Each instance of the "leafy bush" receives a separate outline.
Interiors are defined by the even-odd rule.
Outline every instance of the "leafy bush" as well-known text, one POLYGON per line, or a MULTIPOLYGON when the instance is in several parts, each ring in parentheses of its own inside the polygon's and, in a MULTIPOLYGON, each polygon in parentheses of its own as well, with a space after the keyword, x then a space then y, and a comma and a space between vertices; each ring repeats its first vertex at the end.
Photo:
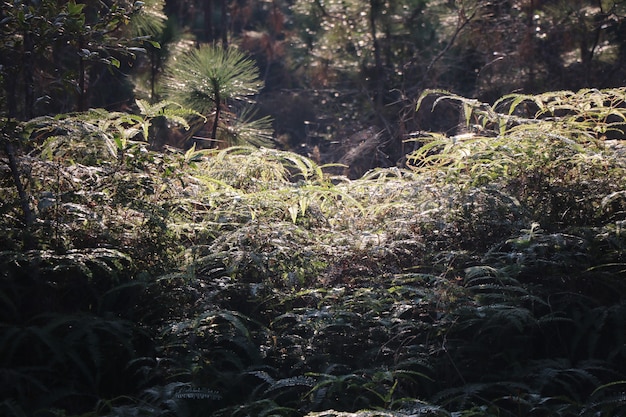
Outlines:
POLYGON ((623 147, 607 137, 624 123, 622 89, 505 97, 492 106, 451 95, 440 97, 465 106, 468 134, 450 137, 434 133, 415 136, 421 147, 407 157, 407 167, 377 169, 355 180, 329 174, 327 169, 302 156, 283 151, 242 147, 214 150, 154 153, 132 140, 120 155, 110 151, 100 163, 87 142, 105 143, 111 133, 59 135, 65 145, 86 151, 84 160, 69 161, 44 152, 56 139, 46 136, 45 146, 19 158, 37 221, 28 227, 38 245, 28 252, 11 240, 27 230, 20 218, 19 194, 8 177, 3 183, 2 223, 6 231, 0 306, 2 310, 2 379, 18 382, 7 386, 2 411, 9 415, 27 415, 38 408, 52 414, 216 416, 399 416, 422 415, 449 416, 623 415, 626 374, 625 185, 623 147), (30 392, 42 393, 36 404, 25 401, 30 392))

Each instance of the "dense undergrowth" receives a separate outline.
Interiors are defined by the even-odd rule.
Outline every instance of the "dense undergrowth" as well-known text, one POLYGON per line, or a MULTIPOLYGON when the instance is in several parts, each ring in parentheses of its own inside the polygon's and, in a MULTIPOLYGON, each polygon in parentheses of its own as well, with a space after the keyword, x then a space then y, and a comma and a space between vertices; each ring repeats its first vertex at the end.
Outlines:
POLYGON ((505 97, 491 106, 439 92, 430 92, 465 107, 468 133, 451 137, 433 133, 414 133, 417 151, 407 156, 405 167, 373 170, 355 181, 333 174, 334 167, 321 167, 303 156, 277 150, 240 147, 221 150, 153 153, 135 135, 149 120, 91 113, 3 126, 3 141, 22 151, 2 161, 0 283, 0 415, 11 416, 594 416, 626 416, 626 160, 620 130, 625 122, 624 89, 505 97))

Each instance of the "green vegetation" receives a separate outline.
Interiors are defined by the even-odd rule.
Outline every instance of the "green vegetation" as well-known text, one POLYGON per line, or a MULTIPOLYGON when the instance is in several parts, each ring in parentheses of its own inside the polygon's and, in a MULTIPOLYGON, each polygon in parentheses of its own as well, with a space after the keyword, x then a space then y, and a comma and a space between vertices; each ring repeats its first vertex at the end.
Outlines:
POLYGON ((347 175, 354 180, 372 168, 397 166, 411 150, 405 141, 413 131, 456 133, 460 118, 455 107, 441 104, 432 118, 427 105, 415 113, 416 102, 425 89, 441 89, 489 103, 513 92, 536 95, 549 91, 620 88, 626 78, 626 2, 619 0, 200 0, 92 1, 13 0, 0 3, 0 116, 22 120, 96 108, 138 114, 137 99, 153 104, 172 99, 201 113, 206 119, 189 120, 190 130, 171 132, 166 123, 156 122, 151 148, 219 147, 248 144, 278 147, 308 156, 318 164, 345 163, 347 175), (204 86, 198 76, 214 80, 204 86), (254 103, 256 112, 240 99, 254 103))
POLYGON ((233 48, 225 49, 219 46, 204 45, 181 56, 172 58, 167 77, 167 89, 170 99, 197 110, 207 116, 211 114, 213 120, 208 141, 225 142, 228 146, 238 142, 248 141, 258 145, 271 146, 272 140, 271 122, 266 118, 246 123, 245 117, 250 113, 245 107, 241 112, 242 117, 230 117, 231 123, 224 123, 223 106, 232 101, 245 101, 258 94, 263 86, 255 63, 242 52, 233 48), (220 133, 218 140, 218 130, 221 126, 220 133))
POLYGON ((626 4, 616 0, 340 0, 199 0, 93 1, 11 0, 0 3, 0 415, 10 417, 211 417, 626 416, 626 87, 626 4))
POLYGON ((306 416, 310 417, 421 416, 605 416, 626 414, 626 149, 618 137, 626 123, 626 88, 504 96, 491 105, 443 91, 426 91, 418 107, 457 105, 463 110, 463 125, 454 137, 434 132, 412 134, 403 166, 373 169, 356 180, 337 174, 343 167, 325 166, 289 151, 241 146, 222 149, 150 150, 150 143, 161 120, 187 128, 186 117, 200 117, 172 103, 150 104, 139 100, 137 115, 100 110, 20 121, 4 119, 0 130, 5 151, 0 163, 0 413, 4 416, 306 416))

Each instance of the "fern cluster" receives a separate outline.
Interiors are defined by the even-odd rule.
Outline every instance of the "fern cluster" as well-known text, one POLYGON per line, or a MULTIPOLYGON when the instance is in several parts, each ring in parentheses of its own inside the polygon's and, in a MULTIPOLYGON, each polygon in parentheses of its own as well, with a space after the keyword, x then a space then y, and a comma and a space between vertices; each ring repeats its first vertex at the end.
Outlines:
POLYGON ((2 415, 301 416, 587 416, 624 414, 626 379, 626 234, 625 165, 620 143, 611 138, 623 124, 623 90, 588 91, 506 97, 491 106, 450 95, 440 98, 460 103, 466 110, 468 135, 414 135, 421 147, 407 157, 407 166, 374 170, 352 181, 302 156, 278 150, 238 147, 219 150, 150 151, 143 135, 152 113, 143 103, 143 118, 96 112, 64 118, 34 120, 21 129, 30 149, 20 155, 21 179, 36 221, 25 225, 19 191, 11 181, 9 161, 3 160, 0 219, 3 230, 0 255, 1 367, 2 415), (27 233, 35 242, 27 247, 27 233))

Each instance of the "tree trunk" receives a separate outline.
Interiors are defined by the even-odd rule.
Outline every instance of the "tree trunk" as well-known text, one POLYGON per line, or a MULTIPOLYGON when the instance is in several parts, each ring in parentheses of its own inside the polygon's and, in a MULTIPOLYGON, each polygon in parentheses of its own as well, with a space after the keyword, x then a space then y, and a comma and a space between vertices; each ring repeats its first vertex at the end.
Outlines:
POLYGON ((204 31, 203 36, 205 41, 209 42, 214 39, 213 14, 213 0, 205 0, 203 4, 204 8, 204 31))
MULTIPOLYGON (((13 145, 10 141, 9 137, 3 134, 0 137, 3 143, 4 150, 8 158, 9 168, 17 191, 25 227, 23 242, 25 251, 35 247, 31 231, 32 226, 34 222, 34 215, 30 207, 29 197, 21 180, 19 168, 19 162, 13 145)), ((13 130, 11 121, 17 119, 18 113, 16 83, 15 81, 18 76, 17 71, 12 71, 16 67, 9 67, 4 80, 7 103, 7 109, 8 117, 4 125, 4 129, 10 130, 13 134, 13 130)))
POLYGON ((31 34, 26 30, 23 34, 23 52, 22 57, 23 69, 22 69, 24 84, 23 86, 24 90, 24 109, 23 116, 25 120, 31 119, 33 115, 34 97, 33 65, 34 53, 34 47, 31 34))
POLYGON ((150 47, 150 60, 151 64, 150 81, 150 88, 151 92, 150 95, 150 99, 151 103, 155 103, 157 101, 156 94, 156 82, 158 73, 159 65, 159 56, 154 47, 150 47))
POLYGON ((220 29, 222 47, 226 49, 228 46, 228 8, 226 0, 221 0, 220 3, 221 10, 220 29))
MULTIPOLYGON (((86 106, 85 77, 85 64, 83 56, 79 55, 78 81, 78 96, 77 111, 81 112, 86 110, 86 106)), ((83 44, 83 40, 81 36, 78 43, 79 53, 82 54, 83 44)))
POLYGON ((16 67, 9 66, 4 67, 7 69, 4 79, 4 88, 6 92, 6 105, 8 117, 10 119, 17 119, 18 117, 17 111, 18 107, 18 102, 17 83, 14 81, 17 79, 18 75, 17 71, 14 71, 16 67))
POLYGON ((369 18, 371 37, 372 35, 375 66, 374 76, 376 79, 374 80, 375 96, 375 110, 378 112, 382 111, 384 90, 384 72, 381 55, 380 46, 377 36, 376 21, 378 14, 382 8, 381 0, 370 0, 370 14, 369 18))
POLYGON ((527 46, 529 48, 527 56, 528 60, 527 62, 528 66, 528 87, 526 88, 527 92, 531 93, 535 92, 536 78, 535 61, 534 57, 535 45, 534 10, 535 10, 534 0, 529 0, 528 10, 527 15, 527 46))
POLYGON ((218 89, 216 87, 215 96, 215 114, 212 129, 211 135, 211 139, 215 140, 217 139, 217 135, 218 125, 221 111, 221 97, 218 89))
POLYGON ((13 146, 8 138, 4 138, 5 142, 5 151, 8 157, 9 165, 17 192, 23 214, 24 224, 25 226, 23 242, 25 250, 33 249, 35 245, 32 236, 31 229, 34 222, 34 216, 29 204, 29 197, 21 181, 19 170, 19 163, 13 146))

